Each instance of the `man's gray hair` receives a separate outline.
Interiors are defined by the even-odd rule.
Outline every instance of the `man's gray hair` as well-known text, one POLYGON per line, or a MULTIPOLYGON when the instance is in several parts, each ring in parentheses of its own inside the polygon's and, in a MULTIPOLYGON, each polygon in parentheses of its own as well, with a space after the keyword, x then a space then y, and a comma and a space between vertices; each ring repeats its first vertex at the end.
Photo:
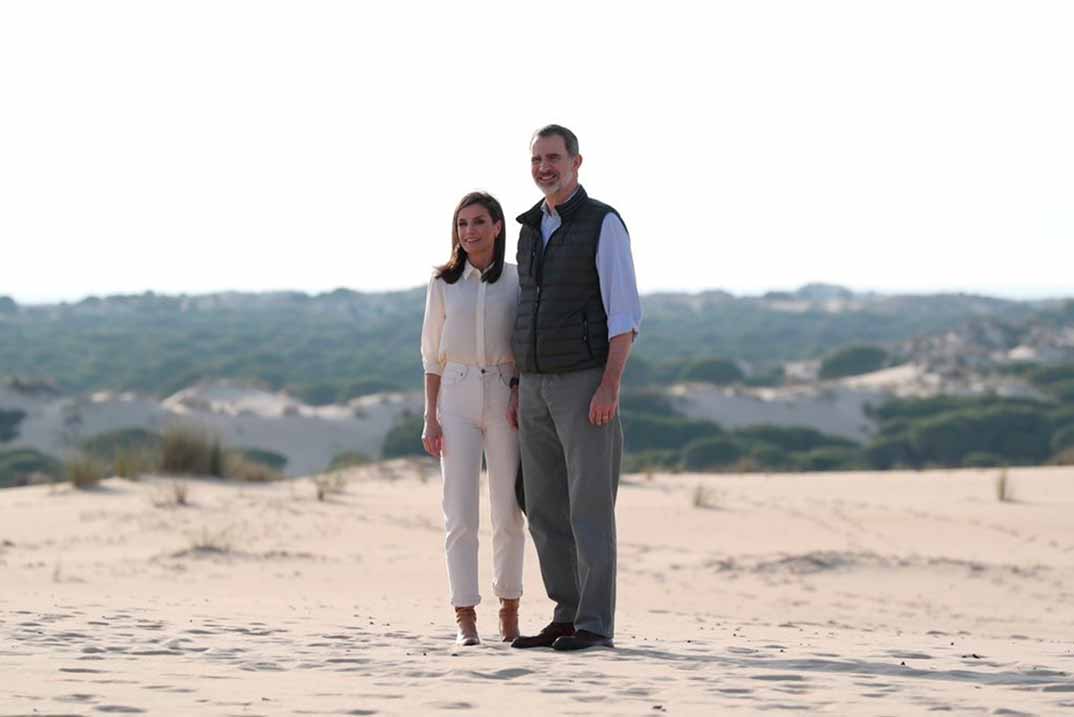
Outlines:
POLYGON ((567 128, 557 124, 549 124, 536 131, 534 135, 534 141, 538 138, 547 138, 553 136, 558 136, 563 137, 567 152, 570 157, 578 156, 579 152, 579 145, 577 136, 572 131, 567 128))

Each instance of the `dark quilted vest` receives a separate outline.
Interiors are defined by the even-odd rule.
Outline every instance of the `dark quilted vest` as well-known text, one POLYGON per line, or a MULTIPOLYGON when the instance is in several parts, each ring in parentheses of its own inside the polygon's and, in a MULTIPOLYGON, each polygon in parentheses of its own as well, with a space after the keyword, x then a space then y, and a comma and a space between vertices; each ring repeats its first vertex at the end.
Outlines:
POLYGON ((563 222, 550 238, 547 247, 543 246, 540 227, 542 215, 540 203, 517 218, 521 225, 517 256, 520 290, 520 302, 512 337, 512 349, 519 371, 529 373, 561 373, 605 366, 609 348, 607 318, 601 295, 596 263, 596 254, 601 226, 606 215, 614 209, 587 196, 580 186, 570 200, 556 209, 563 222))

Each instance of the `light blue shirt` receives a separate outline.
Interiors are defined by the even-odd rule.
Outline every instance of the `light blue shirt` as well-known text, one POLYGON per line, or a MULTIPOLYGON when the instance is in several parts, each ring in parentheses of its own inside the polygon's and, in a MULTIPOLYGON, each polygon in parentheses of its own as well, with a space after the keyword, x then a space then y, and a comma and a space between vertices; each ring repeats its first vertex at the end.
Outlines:
MULTIPOLYGON (((608 321, 608 339, 630 332, 639 333, 642 316, 641 303, 636 284, 636 279, 630 244, 630 237, 623 223, 615 213, 610 213, 605 216, 601 227, 596 256, 596 267, 599 279, 603 304, 608 321)), ((542 213, 541 226, 542 239, 546 247, 551 236, 562 224, 561 217, 548 208, 546 201, 541 206, 542 213)))

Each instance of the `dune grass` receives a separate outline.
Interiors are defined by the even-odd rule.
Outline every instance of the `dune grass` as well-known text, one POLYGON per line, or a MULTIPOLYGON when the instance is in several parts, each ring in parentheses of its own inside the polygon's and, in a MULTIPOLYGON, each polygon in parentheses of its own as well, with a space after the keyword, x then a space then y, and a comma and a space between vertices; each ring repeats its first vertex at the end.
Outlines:
POLYGON ((79 489, 86 489, 97 485, 107 477, 107 467, 98 459, 82 453, 67 460, 64 465, 64 474, 67 480, 75 487, 79 489))

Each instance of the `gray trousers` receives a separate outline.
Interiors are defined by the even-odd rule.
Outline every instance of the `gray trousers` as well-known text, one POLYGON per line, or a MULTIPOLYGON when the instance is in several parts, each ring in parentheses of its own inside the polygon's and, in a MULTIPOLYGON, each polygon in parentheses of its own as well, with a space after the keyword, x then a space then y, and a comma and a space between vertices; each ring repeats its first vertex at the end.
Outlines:
POLYGON ((522 374, 520 381, 519 433, 527 516, 547 593, 555 604, 554 621, 573 623, 575 627, 613 638, 616 591, 616 532, 614 511, 619 479, 623 437, 618 414, 608 425, 596 426, 588 421, 589 404, 604 372, 599 368, 561 374, 522 374))

